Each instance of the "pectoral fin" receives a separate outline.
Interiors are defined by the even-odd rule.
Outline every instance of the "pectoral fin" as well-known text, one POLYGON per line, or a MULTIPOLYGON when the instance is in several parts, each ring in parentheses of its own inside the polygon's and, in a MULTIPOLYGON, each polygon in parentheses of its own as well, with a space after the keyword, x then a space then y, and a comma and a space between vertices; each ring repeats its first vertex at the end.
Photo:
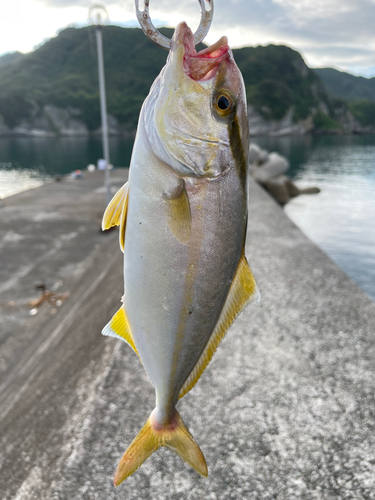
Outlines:
POLYGON ((119 225, 120 227, 120 233, 119 237, 121 250, 124 251, 125 233, 127 212, 128 204, 128 200, 129 182, 127 182, 115 195, 107 207, 103 216, 102 225, 102 230, 106 230, 114 226, 119 225))
POLYGON ((113 317, 110 322, 106 325, 102 331, 102 334, 106 336, 111 336, 126 341, 132 348, 137 355, 138 355, 137 349, 136 349, 131 330, 128 318, 125 310, 123 306, 122 306, 113 317))
POLYGON ((256 284, 255 279, 244 254, 241 258, 234 278, 227 298, 217 324, 208 343, 205 348, 195 367, 181 389, 179 395, 179 399, 192 389, 199 379, 209 363, 229 328, 236 318, 246 305, 251 304, 260 300, 260 294, 256 284))
POLYGON ((192 221, 190 203, 184 181, 181 179, 173 191, 163 194, 163 197, 167 205, 167 220, 169 228, 174 235, 181 243, 185 244, 189 241, 191 234, 191 229, 192 221))

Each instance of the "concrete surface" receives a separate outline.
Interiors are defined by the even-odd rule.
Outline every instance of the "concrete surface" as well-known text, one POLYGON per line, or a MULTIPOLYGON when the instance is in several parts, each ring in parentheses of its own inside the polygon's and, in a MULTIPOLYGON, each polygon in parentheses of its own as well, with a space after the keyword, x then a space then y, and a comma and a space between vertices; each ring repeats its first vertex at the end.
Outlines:
MULTIPOLYGON (((103 233, 100 228, 101 219, 105 205, 105 196, 103 186, 103 173, 97 171, 93 174, 87 173, 81 181, 67 178, 60 182, 51 183, 37 189, 27 191, 5 199, 0 211, 0 342, 1 349, 0 362, 0 377, 2 381, 15 366, 17 359, 32 343, 42 324, 52 315, 57 312, 57 308, 44 303, 35 317, 30 317, 28 304, 30 300, 38 298, 41 292, 35 289, 36 285, 45 284, 46 288, 58 294, 74 293, 86 271, 92 267, 96 254, 100 254, 102 243, 107 247, 108 240, 113 242, 113 251, 117 250, 115 242, 117 237, 113 234, 103 233)), ((120 186, 127 177, 127 170, 113 172, 113 190, 120 186)))
MULTIPOLYGON (((130 478, 116 490, 112 484, 113 473, 125 449, 144 424, 154 406, 154 392, 137 357, 123 342, 100 336, 101 328, 118 308, 122 290, 122 259, 115 232, 104 237, 97 232, 103 194, 94 192, 99 187, 86 176, 81 184, 71 182, 60 200, 54 184, 13 197, 0 212, 0 234, 4 237, 4 215, 16 222, 22 213, 24 222, 6 227, 23 237, 26 226, 33 235, 37 223, 22 210, 22 205, 44 217, 51 213, 64 213, 63 222, 57 216, 45 232, 55 231, 54 242, 62 230, 67 234, 70 219, 83 230, 69 229, 78 235, 64 241, 65 255, 60 248, 48 255, 49 240, 44 247, 46 258, 37 265, 49 270, 44 279, 61 279, 61 271, 72 262, 78 269, 83 255, 82 272, 68 274, 60 289, 72 292, 70 296, 52 316, 48 304, 43 305, 46 313, 13 321, 16 327, 1 337, 0 358, 6 350, 8 362, 0 389, 0 496, 3 500, 54 499, 201 500, 252 499, 375 499, 375 399, 374 395, 375 347, 375 304, 320 250, 292 223, 265 191, 251 181, 249 227, 246 251, 262 294, 261 304, 246 309, 229 332, 199 383, 179 404, 179 411, 205 455, 209 470, 208 479, 201 478, 175 455, 164 449, 158 451, 130 478), (74 257, 77 245, 98 245, 97 250, 86 250, 74 257), (66 209, 72 204, 82 206, 82 220, 75 209, 66 209), (60 209, 50 208, 51 203, 59 204, 60 209), (83 190, 77 203, 78 188, 83 190)), ((32 295, 31 277, 26 279, 29 286, 23 285, 24 273, 36 260, 37 250, 22 249, 18 266, 10 251, 7 255, 14 266, 0 284, 9 283, 0 297, 2 301, 22 300, 32 295)), ((26 240, 19 239, 14 251, 26 240)), ((6 262, 0 249, 0 262, 6 262)))

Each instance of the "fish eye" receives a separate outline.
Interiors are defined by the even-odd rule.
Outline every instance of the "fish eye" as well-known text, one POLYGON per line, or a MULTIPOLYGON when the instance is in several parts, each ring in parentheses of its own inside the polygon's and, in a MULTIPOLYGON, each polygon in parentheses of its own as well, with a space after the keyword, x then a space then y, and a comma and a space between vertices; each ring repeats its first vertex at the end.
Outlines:
POLYGON ((229 101, 225 96, 221 96, 218 101, 218 106, 221 110, 225 110, 228 109, 229 105, 229 101))
POLYGON ((220 89, 216 94, 213 101, 213 106, 214 110, 219 116, 224 117, 230 114, 233 110, 235 106, 236 101, 234 96, 229 90, 225 89, 220 89))

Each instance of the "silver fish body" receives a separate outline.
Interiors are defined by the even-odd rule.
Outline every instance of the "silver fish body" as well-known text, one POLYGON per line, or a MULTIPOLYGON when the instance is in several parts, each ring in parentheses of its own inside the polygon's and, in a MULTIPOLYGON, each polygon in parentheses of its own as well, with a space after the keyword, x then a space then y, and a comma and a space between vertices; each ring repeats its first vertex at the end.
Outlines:
MULTIPOLYGON (((214 180, 191 177, 183 180, 190 204, 192 224, 190 237, 187 243, 180 242, 169 228, 168 216, 170 200, 165 196, 166 186, 172 191, 179 188, 181 180, 172 169, 162 163, 150 152, 131 166, 130 184, 128 218, 134 222, 127 226, 125 245, 125 292, 124 303, 132 329, 133 338, 143 364, 156 391, 156 406, 162 418, 167 420, 176 403, 180 390, 199 359, 216 325, 228 293, 243 248, 246 226, 246 192, 233 169, 214 180)), ((143 150, 144 144, 140 141, 139 147, 143 150)))
POLYGON ((191 39, 192 33, 183 22, 176 30, 167 64, 155 82, 142 108, 132 158, 127 188, 117 194, 105 213, 103 227, 120 224, 120 236, 124 249, 124 271, 125 289, 123 308, 102 333, 125 338, 137 352, 156 392, 156 406, 145 427, 126 452, 115 475, 115 485, 125 479, 159 446, 169 446, 204 476, 207 470, 203 456, 175 409, 179 398, 194 385, 204 370, 229 326, 245 305, 260 298, 244 254, 247 219, 247 167, 248 133, 245 92, 242 77, 224 38, 201 54, 196 54, 191 39))

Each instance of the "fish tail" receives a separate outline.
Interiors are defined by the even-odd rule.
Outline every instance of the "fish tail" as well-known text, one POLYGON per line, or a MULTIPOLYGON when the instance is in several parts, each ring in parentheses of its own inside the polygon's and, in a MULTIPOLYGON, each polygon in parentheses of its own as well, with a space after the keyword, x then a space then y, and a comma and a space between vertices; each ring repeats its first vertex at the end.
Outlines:
POLYGON ((171 423, 161 426, 153 424, 152 413, 144 426, 126 451, 119 463, 114 476, 114 485, 117 486, 120 484, 138 469, 147 458, 161 446, 165 446, 172 450, 176 453, 186 462, 202 476, 207 477, 208 473, 206 462, 202 452, 176 410, 173 416, 171 423))

